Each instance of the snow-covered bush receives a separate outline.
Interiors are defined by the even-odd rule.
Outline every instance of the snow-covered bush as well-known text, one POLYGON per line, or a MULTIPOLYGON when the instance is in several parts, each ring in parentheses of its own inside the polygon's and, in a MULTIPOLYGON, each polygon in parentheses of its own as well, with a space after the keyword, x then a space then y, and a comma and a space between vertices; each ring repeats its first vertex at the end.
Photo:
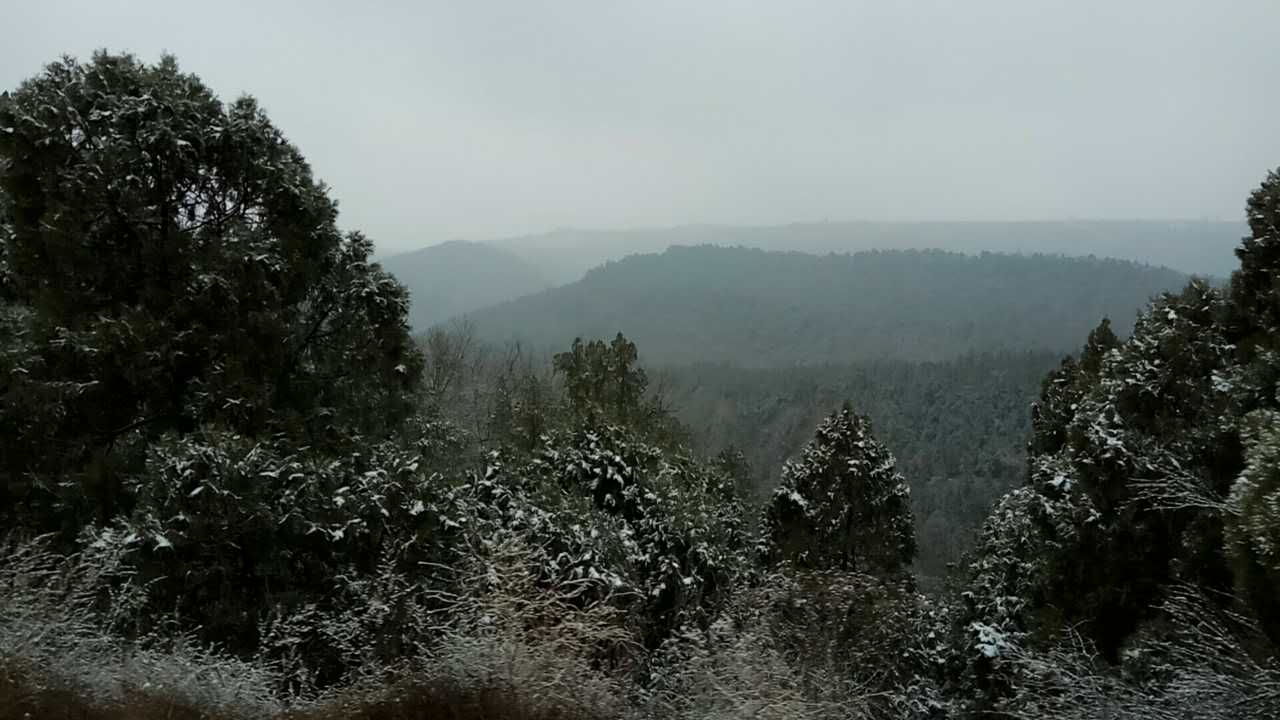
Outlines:
POLYGON ((785 566, 765 574, 752 586, 742 588, 706 628, 687 624, 654 654, 646 707, 651 717, 702 718, 768 717, 773 718, 920 718, 941 716, 948 707, 942 693, 944 614, 904 583, 843 571, 797 571, 785 566))
MULTIPOLYGON (((129 572, 118 552, 110 546, 89 544, 85 552, 67 557, 51 552, 47 538, 20 542, 11 538, 0 544, 0 674, 33 697, 16 699, 39 705, 44 694, 60 704, 69 697, 90 708, 117 708, 142 701, 153 707, 195 708, 212 717, 255 719, 269 716, 284 707, 277 691, 281 680, 272 666, 239 660, 203 646, 165 627, 134 627, 132 611, 141 600, 140 588, 117 582, 129 572)), ((0 702, 0 717, 19 717, 11 714, 0 702)))

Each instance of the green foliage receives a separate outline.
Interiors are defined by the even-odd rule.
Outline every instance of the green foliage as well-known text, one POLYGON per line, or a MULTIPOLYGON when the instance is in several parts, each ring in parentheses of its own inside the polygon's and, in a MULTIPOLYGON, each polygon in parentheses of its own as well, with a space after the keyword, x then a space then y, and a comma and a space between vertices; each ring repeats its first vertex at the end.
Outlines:
POLYGON ((1232 276, 1231 291, 1233 303, 1239 312, 1239 324, 1253 331, 1247 337, 1250 343, 1262 341, 1255 333, 1273 332, 1280 327, 1280 282, 1275 271, 1280 267, 1280 171, 1270 171, 1263 182, 1251 195, 1247 203, 1247 217, 1251 235, 1243 239, 1236 253, 1240 261, 1240 269, 1232 276))
POLYGON ((745 569, 748 557, 743 509, 736 496, 734 480, 720 468, 679 453, 667 453, 620 426, 607 425, 548 435, 523 475, 537 507, 517 512, 513 527, 526 527, 551 551, 549 565, 555 573, 571 572, 573 577, 605 577, 639 614, 646 643, 658 642, 677 625, 711 611, 745 569))
MULTIPOLYGON (((214 422, 257 437, 280 431, 316 442, 335 443, 358 434, 386 435, 408 415, 422 360, 406 332, 406 291, 369 260, 373 244, 361 235, 338 232, 336 206, 298 152, 249 97, 224 106, 196 77, 181 73, 172 57, 150 67, 131 57, 99 53, 85 65, 68 58, 52 64, 0 103, 0 187, 13 216, 4 240, 8 294, 26 311, 5 356, 1 389, 7 484, 26 487, 33 478, 80 473, 138 433, 152 436, 214 422)), ((119 468, 102 471, 106 488, 88 503, 109 518, 119 486, 119 468)))
POLYGON ((1043 351, 1066 352, 1074 349, 1101 317, 1113 317, 1120 335, 1129 332, 1134 315, 1152 295, 1184 285, 1188 277, 1172 271, 1113 260, 990 254, 970 256, 934 251, 865 252, 849 255, 814 255, 704 246, 674 247, 656 255, 634 255, 590 271, 580 281, 468 315, 484 338, 500 342, 516 338, 538 348, 563 346, 576 337, 606 336, 621 328, 643 349, 650 365, 716 363, 761 368, 886 360, 941 361, 972 353, 1043 351))
POLYGON ((565 390, 571 406, 579 416, 586 417, 593 411, 603 412, 624 422, 635 415, 648 385, 647 375, 643 369, 635 366, 638 359, 638 353, 634 344, 619 333, 609 345, 597 339, 583 345, 581 338, 575 338, 569 351, 557 354, 553 359, 553 368, 565 377, 565 390))
POLYGON ((1280 636, 1280 629, 1275 626, 1280 616, 1280 496, 1280 413, 1269 410, 1255 412, 1248 417, 1244 437, 1247 447, 1245 467, 1232 489, 1226 508, 1226 549, 1233 562, 1238 590, 1268 624, 1273 636, 1280 636))
POLYGON ((831 568, 875 574, 893 574, 909 564, 917 551, 909 507, 909 493, 905 480, 896 472, 894 456, 871 435, 869 420, 855 414, 847 404, 821 424, 800 459, 786 464, 781 483, 767 509, 764 553, 770 562, 788 561, 807 568, 831 568))
POLYGON ((1275 335, 1266 331, 1275 258, 1267 252, 1274 231, 1267 214, 1274 205, 1274 173, 1249 203, 1255 234, 1241 248, 1242 268, 1225 294, 1196 280, 1179 293, 1162 295, 1139 319, 1131 338, 1119 344, 1102 328, 1093 334, 1079 362, 1070 361, 1046 380, 1036 414, 1028 485, 1014 493, 990 521, 970 570, 969 595, 974 629, 1040 648, 1063 622, 1077 627, 1108 661, 1117 662, 1126 643, 1138 632, 1161 622, 1161 601, 1178 587, 1193 586, 1226 607, 1256 617, 1273 642, 1280 634, 1268 561, 1272 519, 1266 509, 1270 492, 1275 398, 1275 335), (1241 592, 1238 602, 1230 599, 1233 587, 1241 592))
POLYGON ((742 497, 758 504, 768 501, 787 459, 798 454, 829 410, 848 399, 874 422, 877 437, 895 454, 898 468, 909 481, 919 554, 914 570, 926 578, 941 579, 972 545, 972 538, 1000 497, 1026 480, 1026 439, 1032 431, 1027 410, 1046 371, 1053 367, 1058 358, 1046 353, 975 354, 943 363, 870 362, 857 364, 777 369, 749 369, 710 365, 662 369, 669 399, 697 446, 709 452, 731 447, 740 448, 751 469, 750 482, 742 497))
POLYGON ((1231 417, 1238 417, 1234 392, 1233 348, 1218 321, 1222 314, 1220 295, 1212 287, 1194 282, 1180 294, 1163 296, 1139 320, 1132 337, 1118 347, 1104 324, 1092 336, 1079 362, 1069 360, 1046 380, 1035 414, 1028 485, 1013 498, 1024 511, 994 515, 985 534, 973 566, 976 602, 989 606, 1017 619, 979 622, 1006 630, 1030 631, 1035 617, 1042 627, 1056 628, 1060 622, 1075 623, 1111 658, 1137 626, 1149 617, 1153 606, 1168 584, 1179 581, 1225 590, 1231 585, 1215 549, 1221 538, 1219 507, 1240 465, 1231 417), (1016 574, 990 568, 1018 567, 1016 574), (994 583, 980 580, 990 574, 994 583))

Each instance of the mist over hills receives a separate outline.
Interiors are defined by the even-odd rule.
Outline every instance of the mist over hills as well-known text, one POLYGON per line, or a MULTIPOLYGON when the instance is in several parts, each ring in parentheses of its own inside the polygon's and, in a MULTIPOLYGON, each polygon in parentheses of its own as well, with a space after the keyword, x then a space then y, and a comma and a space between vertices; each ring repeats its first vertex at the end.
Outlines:
POLYGON ((539 349, 563 348, 575 337, 608 337, 621 330, 642 348, 646 362, 662 364, 721 362, 744 367, 776 367, 888 359, 916 361, 941 360, 967 353, 1012 350, 1072 351, 1104 315, 1112 318, 1117 332, 1128 333, 1138 310, 1159 292, 1183 287, 1188 276, 1172 270, 1116 260, 995 254, 967 255, 937 251, 884 251, 824 255, 703 246, 671 248, 660 254, 636 255, 592 269, 580 281, 468 314, 481 336, 493 342, 519 340, 539 349))
POLYGON ((1110 257, 1172 268, 1188 274, 1226 277, 1236 265, 1233 250, 1248 230, 1243 222, 1197 221, 1112 221, 1084 220, 1074 221, 982 222, 825 222, 762 226, 690 225, 676 227, 621 230, 562 229, 540 234, 491 240, 486 243, 510 251, 536 267, 555 284, 571 283, 592 267, 633 254, 660 252, 675 245, 717 245, 815 253, 848 252, 883 249, 937 249, 974 254, 986 251, 1012 253, 1110 257))
POLYGON ((452 241, 418 250, 381 258, 380 263, 410 290, 411 306, 409 321, 416 332, 452 317, 550 287, 550 283, 539 269, 515 254, 487 244, 463 241, 452 241))
POLYGON ((410 322, 417 332, 440 322, 545 289, 577 281, 592 268, 636 254, 661 253, 670 247, 710 245, 820 254, 881 250, 938 249, 969 254, 986 252, 1115 258, 1171 268, 1187 274, 1225 278, 1235 266, 1234 248, 1246 229, 1243 223, 1202 221, 1056 221, 1052 222, 838 222, 749 227, 706 225, 627 230, 558 230, 547 233, 477 242, 457 240, 381 258, 382 265, 410 289, 412 301, 410 322))

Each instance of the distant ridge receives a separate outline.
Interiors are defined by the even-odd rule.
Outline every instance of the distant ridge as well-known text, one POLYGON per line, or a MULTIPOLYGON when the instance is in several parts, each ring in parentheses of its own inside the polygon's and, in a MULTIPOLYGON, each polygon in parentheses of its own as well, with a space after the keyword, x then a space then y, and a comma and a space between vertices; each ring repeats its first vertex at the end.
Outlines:
POLYGON ((972 352, 1019 351, 1074 351, 1103 316, 1111 316, 1118 332, 1128 333, 1138 310, 1157 292, 1182 288, 1189 276, 1169 269, 1116 260, 987 253, 975 256, 939 251, 883 251, 824 255, 703 246, 671 248, 660 254, 634 255, 589 271, 580 281, 468 314, 481 336, 493 341, 520 340, 539 348, 561 348, 575 336, 602 337, 623 331, 640 346, 646 363, 723 362, 749 368, 878 360, 941 360, 972 352))
POLYGON ((492 245, 463 241, 453 241, 380 259, 381 265, 411 291, 410 323, 415 331, 422 331, 449 318, 524 295, 550 286, 549 282, 537 268, 517 255, 492 245))
POLYGON ((679 227, 618 230, 562 229, 545 233, 492 240, 488 244, 505 249, 534 265, 555 285, 577 280, 587 269, 631 254, 660 252, 671 246, 707 244, 817 253, 854 252, 877 249, 941 249, 972 254, 984 251, 1030 254, 1041 253, 1118 258, 1168 267, 1189 274, 1225 277, 1237 266, 1233 251, 1248 230, 1243 222, 1180 220, 1081 220, 1077 221, 965 222, 833 222, 799 223, 769 226, 688 225, 679 227))

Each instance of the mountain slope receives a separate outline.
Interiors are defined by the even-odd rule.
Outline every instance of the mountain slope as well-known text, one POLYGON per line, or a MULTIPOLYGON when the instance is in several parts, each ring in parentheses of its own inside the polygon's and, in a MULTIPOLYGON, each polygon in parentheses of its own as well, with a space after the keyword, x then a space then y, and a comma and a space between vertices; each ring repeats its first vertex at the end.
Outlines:
POLYGON ((409 288, 411 295, 410 323, 417 332, 449 318, 546 288, 549 284, 539 270, 518 256, 494 246, 466 241, 453 241, 411 252, 387 257, 380 261, 383 267, 409 288))
POLYGON ((973 222, 833 222, 759 226, 694 225, 614 231, 577 229, 563 229, 542 234, 493 240, 488 243, 521 256, 537 267, 557 285, 578 280, 587 269, 631 254, 661 252, 671 246, 708 244, 818 253, 843 253, 882 249, 939 249, 965 253, 994 252, 1111 257, 1169 267, 1190 274, 1226 277, 1237 265, 1233 250, 1248 229, 1243 223, 1211 221, 1083 221, 973 222))
POLYGON ((1024 478, 1026 442, 1031 432, 1029 404, 1036 399, 1044 374, 1058 365, 1060 356, 1050 353, 1002 353, 964 356, 944 363, 877 362, 797 368, 747 369, 708 365, 666 367, 656 374, 666 398, 692 432, 696 444, 711 454, 729 446, 741 450, 750 466, 757 494, 766 495, 776 487, 784 461, 799 452, 812 435, 813 426, 845 401, 870 418, 874 434, 896 455, 898 469, 910 483, 919 549, 917 571, 937 577, 968 548, 972 532, 987 517, 994 501, 1024 478))
POLYGON ((938 251, 899 251, 820 256, 736 248, 677 247, 660 254, 632 256, 590 271, 581 281, 470 314, 481 336, 496 341, 519 339, 539 348, 564 348, 575 336, 600 337, 623 331, 642 348, 647 363, 723 362, 752 368, 883 359, 940 360, 971 352, 1038 350, 1070 352, 1103 315, 1113 317, 1118 332, 1127 333, 1137 312, 1154 293, 1183 286, 1187 277, 1171 270, 1112 260, 989 254, 970 256, 938 251))

